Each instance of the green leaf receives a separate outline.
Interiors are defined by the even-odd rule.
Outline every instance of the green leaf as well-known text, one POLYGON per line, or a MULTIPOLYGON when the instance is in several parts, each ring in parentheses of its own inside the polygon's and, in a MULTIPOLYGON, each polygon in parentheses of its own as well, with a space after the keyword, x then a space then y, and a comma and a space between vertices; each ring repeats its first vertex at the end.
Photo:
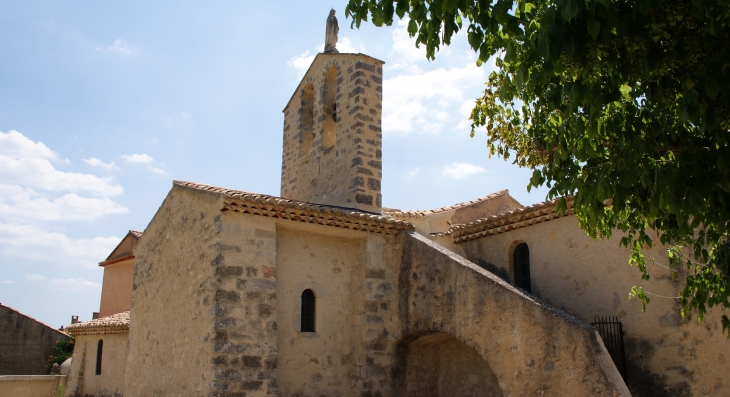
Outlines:
POLYGON ((509 41, 507 45, 506 52, 504 60, 507 62, 511 63, 515 61, 516 59, 515 51, 514 46, 512 41, 509 41))
POLYGON ((594 41, 596 40, 599 34, 601 25, 594 17, 593 19, 589 19, 587 23, 587 28, 590 35, 594 41))
POLYGON ((407 30, 410 36, 410 37, 414 37, 418 31, 418 26, 415 20, 413 19, 411 19, 408 24, 407 30))
POLYGON ((578 4, 574 1, 576 0, 566 0, 561 14, 566 21, 569 22, 577 15, 579 9, 578 8, 578 4))
POLYGON ((547 34, 540 37, 538 44, 538 53, 541 57, 545 59, 549 59, 550 51, 550 45, 547 34))
POLYGON ((709 97, 714 99, 719 93, 720 91, 720 87, 717 81, 711 77, 706 80, 705 85, 705 91, 708 96, 709 97))

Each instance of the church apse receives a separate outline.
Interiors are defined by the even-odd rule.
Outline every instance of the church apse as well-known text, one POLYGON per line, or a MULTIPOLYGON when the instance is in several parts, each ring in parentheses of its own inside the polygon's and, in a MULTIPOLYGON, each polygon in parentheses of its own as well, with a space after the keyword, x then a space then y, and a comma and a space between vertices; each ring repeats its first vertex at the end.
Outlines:
POLYGON ((333 29, 331 20, 335 15, 329 15, 328 24, 326 51, 317 55, 284 110, 284 131, 282 161, 281 196, 289 199, 380 213, 382 204, 381 188, 382 172, 382 61, 363 54, 347 54, 336 52, 336 18, 333 29), (311 111, 311 128, 309 122, 309 102, 314 104, 311 111), (313 88, 311 100, 308 86, 313 88))

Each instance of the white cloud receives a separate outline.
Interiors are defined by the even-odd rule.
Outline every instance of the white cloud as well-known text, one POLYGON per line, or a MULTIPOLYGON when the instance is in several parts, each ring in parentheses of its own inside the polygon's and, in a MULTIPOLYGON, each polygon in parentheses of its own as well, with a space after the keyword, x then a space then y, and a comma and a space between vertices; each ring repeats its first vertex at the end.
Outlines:
MULTIPOLYGON (((317 53, 320 53, 324 51, 324 43, 317 46, 311 52, 308 50, 288 60, 287 65, 297 71, 299 78, 303 77, 313 61, 317 53)), ((349 37, 340 37, 336 46, 340 53, 366 53, 365 47, 361 44, 354 44, 349 37)))
MULTIPOLYGON (((366 53, 365 47, 361 44, 353 44, 352 40, 348 37, 340 37, 336 45, 337 50, 341 53, 366 53)), ((324 49, 324 44, 322 44, 321 48, 324 49)))
POLYGON ((420 173, 420 169, 419 167, 415 167, 414 170, 410 171, 409 174, 409 175, 414 176, 418 175, 420 173))
MULTIPOLYGON (((90 221, 106 215, 127 213, 128 209, 109 198, 121 194, 124 190, 110 178, 103 178, 90 174, 58 171, 52 162, 64 162, 57 154, 41 142, 35 142, 16 131, 0 132, 0 255, 19 257, 59 264, 93 266, 101 259, 107 256, 120 240, 115 237, 71 238, 59 226, 51 227, 46 222, 90 221)), ((115 163, 106 163, 94 158, 84 160, 87 164, 104 168, 116 167, 115 163)), ((38 275, 28 275, 35 280, 40 280, 38 275)))
POLYGON ((310 55, 310 51, 305 51, 305 52, 292 58, 287 61, 288 66, 295 69, 298 73, 298 77, 300 78, 304 75, 311 64, 315 57, 314 55, 310 55))
POLYGON ((4 281, 0 281, 0 285, 10 285, 14 284, 14 281, 10 280, 2 280, 4 281))
POLYGON ((167 172, 159 168, 158 168, 151 166, 148 165, 147 168, 150 171, 157 174, 162 175, 166 175, 167 173, 167 172))
POLYGON ((50 284, 56 287, 57 290, 67 292, 92 292, 97 291, 101 289, 101 284, 96 282, 89 281, 81 277, 77 278, 63 279, 57 279, 55 278, 49 281, 50 284))
POLYGON ((90 158, 88 159, 83 159, 84 162, 93 167, 97 167, 106 170, 110 171, 119 170, 119 168, 113 161, 109 163, 106 163, 96 158, 90 158))
POLYGON ((61 231, 50 230, 41 226, 0 222, 0 254, 49 262, 62 265, 79 265, 94 268, 100 260, 107 257, 120 241, 120 237, 100 237, 81 239, 71 238, 61 231))
POLYGON ((453 120, 451 114, 457 109, 456 105, 460 105, 467 101, 465 92, 475 85, 481 85, 484 80, 484 70, 471 63, 462 67, 440 68, 431 71, 403 74, 386 80, 383 85, 383 128, 385 134, 438 133, 449 123, 455 123, 462 120, 453 120))
POLYGON ((33 189, 16 185, 0 184, 0 219, 19 221, 58 221, 81 220, 92 220, 105 215, 128 213, 128 209, 108 198, 95 198, 81 197, 74 193, 70 193, 59 197, 49 198, 33 189))
POLYGON ((120 156, 122 157, 122 158, 130 162, 134 163, 138 163, 145 164, 150 163, 154 160, 153 159, 152 157, 146 154, 135 154, 129 155, 125 154, 120 156))
POLYGON ((122 39, 116 39, 112 45, 108 47, 104 48, 100 47, 95 47, 96 51, 109 52, 113 52, 128 55, 132 53, 133 51, 128 42, 122 39))
POLYGON ((455 162, 445 166, 442 170, 442 174, 453 179, 463 179, 471 175, 486 172, 484 168, 479 166, 467 163, 459 162, 455 162))
POLYGON ((45 278, 46 277, 42 275, 30 274, 25 274, 25 280, 28 281, 43 281, 45 278))
POLYGON ((57 154, 40 142, 34 142, 15 130, 11 130, 7 133, 0 132, 0 156, 16 159, 27 158, 39 158, 53 160, 58 158, 57 154))
POLYGON ((24 186, 52 192, 86 192, 105 197, 121 194, 123 190, 120 185, 114 184, 110 178, 101 178, 94 175, 60 171, 55 169, 50 160, 57 159, 57 155, 40 142, 34 142, 16 131, 11 131, 4 133, 0 131, 0 184, 11 184, 24 186))

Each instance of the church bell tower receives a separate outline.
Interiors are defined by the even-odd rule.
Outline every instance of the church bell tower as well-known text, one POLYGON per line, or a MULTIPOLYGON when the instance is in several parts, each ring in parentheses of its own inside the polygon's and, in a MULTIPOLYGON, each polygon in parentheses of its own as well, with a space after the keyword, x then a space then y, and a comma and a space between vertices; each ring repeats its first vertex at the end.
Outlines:
POLYGON ((333 9, 327 19, 327 28, 324 52, 317 55, 284 109, 284 130, 280 197, 313 203, 354 209, 380 214, 382 205, 381 187, 382 173, 382 66, 384 62, 363 54, 340 54, 336 48, 338 25, 333 9))

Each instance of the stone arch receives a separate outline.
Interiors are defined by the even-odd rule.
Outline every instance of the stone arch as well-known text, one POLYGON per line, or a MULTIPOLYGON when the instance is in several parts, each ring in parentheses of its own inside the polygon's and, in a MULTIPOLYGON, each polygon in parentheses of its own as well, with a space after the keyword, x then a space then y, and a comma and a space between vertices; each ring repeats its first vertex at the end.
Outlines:
POLYGON ((337 118, 338 108, 337 99, 338 87, 339 69, 335 64, 325 67, 322 89, 322 136, 321 147, 323 151, 327 150, 335 146, 336 142, 337 128, 337 118))
POLYGON ((301 101, 299 111, 299 157, 301 158, 310 154, 312 150, 312 145, 314 133, 314 85, 310 83, 305 85, 301 92, 301 101))
POLYGON ((401 375, 396 378, 395 390, 398 396, 415 397, 468 396, 502 397, 503 393, 500 388, 497 376, 487 361, 475 350, 446 332, 422 331, 412 333, 402 339, 397 347, 397 373, 401 375))

